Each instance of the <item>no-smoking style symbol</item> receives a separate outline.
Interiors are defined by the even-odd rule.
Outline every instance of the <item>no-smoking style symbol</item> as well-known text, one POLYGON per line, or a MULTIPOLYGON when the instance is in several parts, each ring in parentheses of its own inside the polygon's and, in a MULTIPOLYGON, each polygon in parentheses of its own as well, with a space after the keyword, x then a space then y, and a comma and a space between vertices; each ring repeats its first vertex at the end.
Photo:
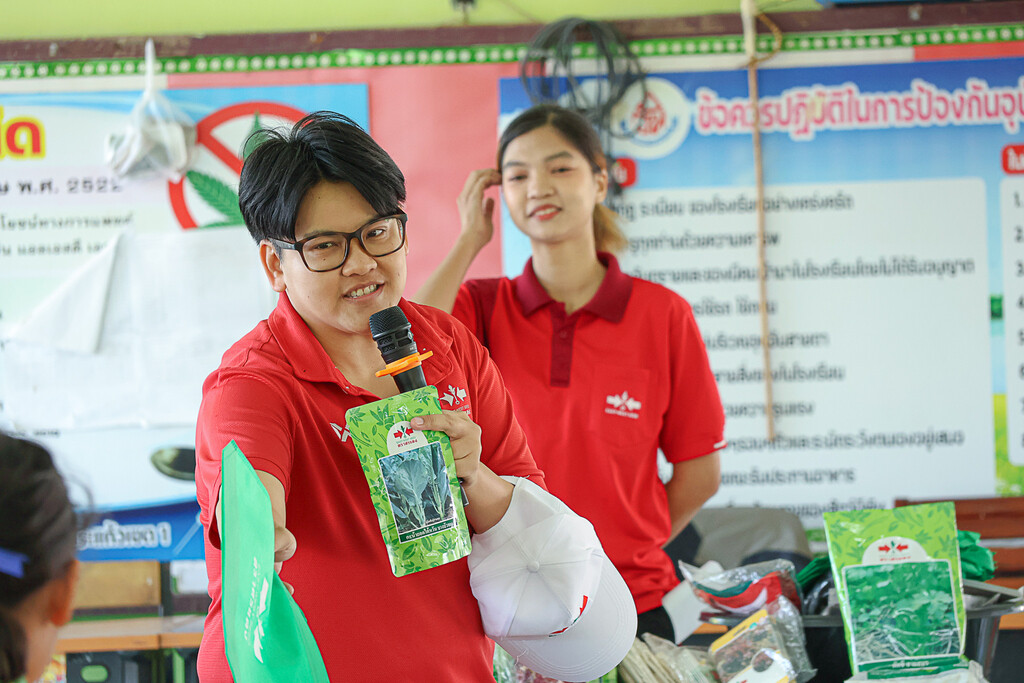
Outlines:
POLYGON ((251 148, 242 149, 242 145, 248 135, 267 126, 263 125, 263 117, 282 119, 282 123, 295 122, 305 115, 303 111, 287 105, 271 102, 245 102, 226 107, 212 113, 197 123, 197 140, 198 156, 190 171, 179 182, 168 182, 170 200, 175 216, 183 229, 235 226, 244 225, 238 206, 237 184, 244 160, 251 148))

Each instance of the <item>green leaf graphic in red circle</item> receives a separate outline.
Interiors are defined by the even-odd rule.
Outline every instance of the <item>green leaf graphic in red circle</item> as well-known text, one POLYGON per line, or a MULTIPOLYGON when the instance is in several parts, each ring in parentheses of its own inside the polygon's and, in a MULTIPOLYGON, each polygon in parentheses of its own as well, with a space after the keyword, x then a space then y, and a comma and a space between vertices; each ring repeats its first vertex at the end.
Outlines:
MULTIPOLYGON (((244 158, 230 149, 214 136, 214 132, 219 126, 233 119, 252 118, 255 126, 259 125, 260 116, 273 116, 293 121, 301 119, 307 113, 294 107, 276 102, 252 101, 231 105, 212 113, 197 123, 197 145, 204 148, 231 170, 236 176, 240 175, 244 158)), ((168 191, 172 209, 183 230, 199 227, 186 201, 184 188, 186 182, 191 183, 203 200, 224 216, 225 220, 216 222, 202 227, 220 227, 230 225, 242 225, 241 217, 237 207, 237 193, 219 179, 196 171, 191 171, 178 182, 168 182, 168 191)))

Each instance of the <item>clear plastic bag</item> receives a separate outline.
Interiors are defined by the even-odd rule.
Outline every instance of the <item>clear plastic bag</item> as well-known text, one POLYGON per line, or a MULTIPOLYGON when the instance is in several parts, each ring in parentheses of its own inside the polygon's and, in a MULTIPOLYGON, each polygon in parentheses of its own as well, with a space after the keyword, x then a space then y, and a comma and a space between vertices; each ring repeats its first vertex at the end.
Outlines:
POLYGON ((645 633, 642 638, 653 654, 668 666, 679 683, 717 683, 718 679, 713 664, 710 660, 706 650, 698 648, 678 646, 669 641, 649 633, 645 633))
POLYGON ((798 587, 795 579, 796 573, 794 564, 787 560, 771 560, 722 571, 714 574, 691 574, 688 567, 680 563, 685 577, 693 583, 694 593, 704 602, 710 606, 728 613, 750 615, 780 597, 784 597, 799 609, 801 602, 798 587))
POLYGON ((618 667, 619 677, 625 683, 673 683, 676 679, 672 670, 669 666, 653 653, 644 640, 636 638, 632 647, 618 667))
POLYGON ((786 598, 780 597, 749 617, 713 643, 710 649, 710 655, 721 680, 725 683, 742 675, 750 677, 756 674, 763 674, 758 679, 777 681, 785 680, 804 683, 814 677, 815 671, 811 666, 806 648, 802 622, 798 611, 786 598))
POLYGON ((119 178, 163 177, 174 182, 178 182, 188 169, 195 147, 197 134, 194 122, 156 89, 154 81, 155 63, 155 51, 152 40, 146 42, 146 83, 144 92, 129 114, 129 122, 123 134, 111 134, 106 141, 105 161, 119 178))

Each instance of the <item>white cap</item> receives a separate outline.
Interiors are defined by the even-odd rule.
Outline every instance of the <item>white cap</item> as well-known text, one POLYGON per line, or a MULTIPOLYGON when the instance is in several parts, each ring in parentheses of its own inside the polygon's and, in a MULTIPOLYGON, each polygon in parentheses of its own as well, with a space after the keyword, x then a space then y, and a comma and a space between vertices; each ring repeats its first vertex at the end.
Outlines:
POLYGON ((568 506, 527 479, 508 479, 516 484, 509 509, 495 527, 473 537, 473 549, 468 559, 471 589, 479 604, 485 632, 521 664, 537 673, 564 681, 589 681, 607 673, 622 661, 634 641, 637 625, 636 608, 626 583, 606 556, 591 523, 573 512, 568 506))

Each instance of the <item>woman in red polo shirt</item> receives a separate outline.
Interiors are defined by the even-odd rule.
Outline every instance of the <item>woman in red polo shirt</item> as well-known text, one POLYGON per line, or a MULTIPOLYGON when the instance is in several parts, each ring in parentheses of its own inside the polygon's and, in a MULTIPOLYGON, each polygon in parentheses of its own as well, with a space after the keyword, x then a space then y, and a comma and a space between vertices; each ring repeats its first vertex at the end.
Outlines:
POLYGON ((604 545, 632 592, 640 614, 638 630, 675 639, 670 616, 662 606, 662 597, 679 583, 671 561, 663 549, 717 489, 719 481, 719 449, 723 447, 724 414, 705 348, 688 302, 667 288, 623 274, 613 253, 628 244, 613 212, 602 204, 608 189, 607 163, 597 134, 582 116, 557 106, 543 105, 528 109, 509 124, 500 139, 496 168, 471 172, 457 203, 463 228, 453 249, 416 296, 416 300, 453 312, 486 345, 507 383, 517 415, 551 491, 594 524, 604 545), (492 237, 494 202, 484 191, 499 185, 513 223, 530 239, 532 256, 519 277, 462 281, 473 259, 492 237), (675 470, 665 485, 658 477, 657 453, 660 448, 675 470))

